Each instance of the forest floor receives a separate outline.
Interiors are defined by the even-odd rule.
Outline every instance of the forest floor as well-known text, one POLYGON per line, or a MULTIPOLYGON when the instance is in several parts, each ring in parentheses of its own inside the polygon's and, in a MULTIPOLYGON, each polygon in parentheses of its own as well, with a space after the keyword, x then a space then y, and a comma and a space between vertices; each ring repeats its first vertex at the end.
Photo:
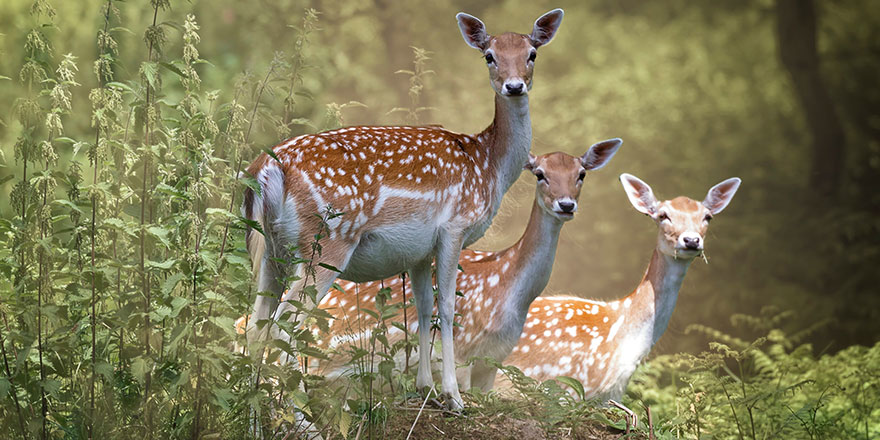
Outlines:
MULTIPOLYGON (((444 440, 455 439, 474 439, 497 440, 507 439, 526 440, 548 440, 552 439, 569 440, 603 440, 620 438, 625 432, 603 425, 599 422, 587 420, 573 427, 545 430, 539 421, 532 419, 521 419, 505 415, 467 417, 463 416, 451 416, 436 410, 425 413, 424 411, 413 428, 417 411, 398 411, 389 419, 384 438, 397 439, 405 439, 412 427, 412 439, 444 440)), ((628 438, 647 438, 642 435, 628 438)))
MULTIPOLYGON (((373 433, 361 432, 361 438, 414 439, 440 440, 461 439, 501 440, 505 439, 528 440, 595 440, 618 439, 625 435, 624 431, 587 416, 552 425, 538 413, 533 413, 520 405, 523 403, 504 400, 489 405, 479 406, 470 406, 460 415, 440 408, 437 404, 429 402, 423 409, 417 400, 412 399, 403 407, 394 408, 383 425, 373 425, 373 433)), ((638 439, 648 439, 641 433, 633 433, 625 438, 638 439)), ((623 420, 623 414, 613 414, 614 419, 623 420)), ((612 415, 603 409, 596 409, 597 413, 612 415)), ((363 431, 369 430, 365 425, 363 431)))

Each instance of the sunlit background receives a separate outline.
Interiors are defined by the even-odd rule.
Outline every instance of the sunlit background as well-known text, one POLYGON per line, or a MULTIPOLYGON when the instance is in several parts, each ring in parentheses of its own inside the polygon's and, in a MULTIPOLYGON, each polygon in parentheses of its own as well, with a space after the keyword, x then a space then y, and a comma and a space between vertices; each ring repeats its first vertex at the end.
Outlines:
MULTIPOLYGON (((164 27, 169 42, 162 55, 178 59, 181 49, 179 25, 187 13, 194 13, 201 28, 200 57, 211 62, 197 66, 205 90, 218 90, 221 102, 231 99, 241 81, 250 92, 267 75, 275 51, 291 52, 306 8, 319 11, 317 26, 305 48, 306 64, 295 107, 296 116, 312 122, 294 127, 293 135, 336 126, 327 105, 338 104, 343 125, 413 123, 412 115, 391 109, 424 107, 416 123, 438 123, 453 131, 478 132, 491 122, 493 95, 482 56, 463 42, 453 16, 461 10, 482 18, 491 34, 506 31, 528 33, 538 15, 560 6, 566 13, 556 40, 539 50, 530 100, 536 155, 558 150, 580 155, 595 141, 619 136, 625 143, 610 165, 588 176, 578 214, 563 230, 552 278, 545 293, 609 299, 627 295, 640 280, 656 241, 655 225, 631 208, 616 178, 622 171, 634 174, 651 184, 661 200, 684 194, 700 201, 710 186, 731 176, 742 177, 743 185, 729 207, 712 222, 706 242, 708 265, 698 259, 690 269, 668 331, 659 344, 657 352, 704 350, 703 336, 685 334, 685 327, 693 322, 727 329, 732 313, 756 313, 768 306, 797 311, 789 325, 794 331, 827 320, 812 336, 815 351, 831 351, 853 344, 874 344, 880 331, 880 194, 880 110, 880 8, 870 0, 816 2, 814 22, 792 2, 767 0, 695 2, 685 0, 641 1, 466 1, 396 2, 385 0, 343 1, 229 1, 176 2, 159 19, 178 24, 164 27), (427 51, 425 85, 413 102, 410 93, 410 75, 399 70, 413 70, 414 47, 427 51), (815 33, 815 53, 805 43, 815 33)), ((23 61, 24 37, 36 22, 28 13, 31 0, 5 0, 0 5, 0 74, 11 79, 0 80, 0 182, 0 211, 6 219, 15 215, 6 200, 19 171, 12 149, 20 129, 11 111, 14 100, 29 92, 16 80, 23 61)), ((67 52, 77 57, 79 87, 73 88, 73 113, 64 119, 67 137, 92 137, 88 91, 97 85, 91 67, 96 56, 95 31, 103 24, 99 2, 57 1, 53 25, 42 30, 53 46, 53 65, 67 52)), ((491 230, 473 248, 495 250, 511 245, 523 232, 533 198, 534 177, 526 172, 508 194, 491 230)), ((133 32, 120 32, 118 74, 133 78, 146 52, 141 33, 153 16, 146 2, 121 2, 119 20, 133 32)), ((281 107, 268 105, 259 112, 251 136, 252 157, 282 138, 270 115, 281 107)), ((183 91, 172 75, 162 89, 175 101, 183 91)), ((284 99, 269 93, 266 101, 284 99)))

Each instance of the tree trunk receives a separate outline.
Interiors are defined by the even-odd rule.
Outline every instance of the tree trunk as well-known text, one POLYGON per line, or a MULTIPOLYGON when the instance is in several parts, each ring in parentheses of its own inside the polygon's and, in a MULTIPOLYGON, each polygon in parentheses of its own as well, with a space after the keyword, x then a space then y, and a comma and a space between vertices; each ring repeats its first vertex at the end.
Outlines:
POLYGON ((812 159, 809 184, 821 196, 835 196, 840 183, 846 143, 844 130, 820 71, 820 65, 817 50, 817 18, 813 0, 776 0, 777 18, 777 36, 781 61, 790 74, 797 95, 805 114, 808 126, 812 136, 812 159))

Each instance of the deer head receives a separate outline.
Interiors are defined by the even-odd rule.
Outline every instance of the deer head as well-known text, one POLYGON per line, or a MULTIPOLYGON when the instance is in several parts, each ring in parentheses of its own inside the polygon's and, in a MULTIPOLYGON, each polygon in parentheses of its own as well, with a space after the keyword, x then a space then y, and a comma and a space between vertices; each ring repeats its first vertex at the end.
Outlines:
POLYGON ((497 36, 489 36, 482 21, 475 17, 465 13, 460 13, 456 16, 462 34, 467 44, 481 51, 489 69, 490 81, 495 92, 500 95, 509 97, 526 95, 532 86, 532 76, 538 48, 550 42, 561 24, 564 12, 560 9, 554 9, 536 20, 531 34, 527 35, 507 32, 497 36))
POLYGON ((564 221, 572 219, 577 209, 578 200, 583 183, 588 171, 598 170, 608 163, 622 144, 622 140, 616 138, 595 143, 583 156, 575 157, 563 153, 557 152, 539 156, 529 155, 529 162, 523 167, 534 174, 538 180, 536 200, 541 208, 552 216, 564 221))
POLYGON ((741 182, 739 178, 730 178, 712 187, 703 201, 699 202, 684 196, 661 202, 656 199, 649 185, 636 177, 625 173, 620 176, 621 182, 631 203, 636 210, 651 217, 659 227, 657 250, 665 254, 677 258, 691 259, 701 254, 704 248, 705 234, 711 219, 728 205, 735 194, 741 182))

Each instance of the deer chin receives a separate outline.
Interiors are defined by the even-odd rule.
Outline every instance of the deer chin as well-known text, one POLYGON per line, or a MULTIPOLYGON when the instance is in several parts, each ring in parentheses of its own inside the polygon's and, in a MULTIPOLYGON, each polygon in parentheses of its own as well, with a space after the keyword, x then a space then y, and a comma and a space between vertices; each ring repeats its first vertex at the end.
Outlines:
POLYGON ((554 211, 551 211, 553 216, 563 221, 568 221, 574 218, 574 212, 567 212, 552 210, 554 211))
POLYGON ((702 254, 703 249, 690 249, 677 246, 673 248, 671 253, 663 252, 676 259, 690 260, 695 258, 702 254))

